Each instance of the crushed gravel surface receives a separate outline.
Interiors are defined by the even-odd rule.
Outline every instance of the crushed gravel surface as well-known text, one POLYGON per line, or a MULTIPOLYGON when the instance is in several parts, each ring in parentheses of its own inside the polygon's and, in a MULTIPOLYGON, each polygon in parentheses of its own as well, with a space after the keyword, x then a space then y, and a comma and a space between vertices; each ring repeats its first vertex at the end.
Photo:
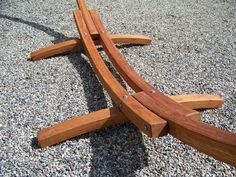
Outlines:
MULTIPOLYGON (((42 149, 38 147, 35 138, 38 131, 43 128, 67 119, 75 115, 81 115, 107 107, 112 106, 111 100, 100 84, 82 50, 80 51, 35 62, 28 61, 31 52, 38 49, 72 37, 79 37, 74 22, 72 12, 77 6, 75 0, 24 0, 0 0, 0 117, 0 176, 128 176, 236 176, 236 168, 216 160, 186 145, 169 135, 158 139, 150 139, 131 124, 120 125, 84 135, 48 148, 42 149)), ((152 37, 152 44, 148 46, 120 46, 121 51, 127 60, 143 78, 168 95, 194 93, 213 93, 221 96, 226 100, 223 108, 201 111, 202 121, 220 128, 236 133, 236 5, 236 0, 102 0, 96 1, 88 0, 89 6, 97 8, 103 21, 110 33, 119 33, 142 34, 152 37)), ((101 51, 102 56, 105 52, 101 51)))

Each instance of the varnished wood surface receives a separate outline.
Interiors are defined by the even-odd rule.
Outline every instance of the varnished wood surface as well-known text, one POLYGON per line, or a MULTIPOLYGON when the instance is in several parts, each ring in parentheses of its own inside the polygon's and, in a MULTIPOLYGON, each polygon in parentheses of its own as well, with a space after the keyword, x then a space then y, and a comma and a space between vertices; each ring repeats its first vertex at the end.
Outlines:
MULTIPOLYGON (((113 125, 127 122, 128 120, 120 110, 115 107, 109 108, 90 113, 86 115, 80 116, 75 116, 70 119, 66 120, 62 122, 47 128, 42 129, 37 136, 39 145, 42 147, 45 147, 53 145, 72 138, 83 134, 113 125)), ((216 103, 214 104, 214 100, 219 103, 220 97, 216 95, 211 95, 205 94, 202 96, 199 94, 191 94, 189 95, 181 95, 171 96, 171 98, 179 103, 183 104, 183 103, 193 109, 203 109, 211 107, 214 105, 217 107, 220 106, 216 103), (204 99, 204 104, 201 103, 204 99), (189 102, 192 104, 185 104, 189 102), (209 100, 206 99, 209 98, 209 100)))
POLYGON ((39 144, 41 147, 45 147, 50 146, 71 138, 99 129, 116 124, 121 123, 128 121, 121 111, 118 109, 114 107, 115 108, 109 108, 100 110, 86 115, 73 117, 70 119, 55 125, 51 126, 52 127, 42 129, 37 135, 39 144))
POLYGON ((91 10, 90 12, 96 27, 99 34, 101 43, 106 53, 114 66, 127 83, 131 86, 131 88, 135 90, 136 92, 143 91, 149 95, 155 100, 157 104, 159 103, 160 105, 164 104, 166 109, 160 110, 160 111, 168 113, 168 109, 171 109, 177 113, 185 116, 192 117, 194 118, 192 119, 200 119, 200 116, 198 112, 176 103, 176 102, 166 96, 157 90, 143 79, 137 73, 128 63, 117 48, 109 37, 109 35, 104 26, 96 10, 91 10))
POLYGON ((183 142, 217 159, 230 164, 236 167, 236 134, 205 124, 201 122, 190 119, 175 112, 165 113, 158 110, 163 109, 160 105, 155 103, 152 98, 144 92, 139 93, 135 94, 135 98, 146 107, 150 109, 153 112, 159 115, 168 122, 168 131, 169 133, 183 142))
POLYGON ((84 48, 87 52, 88 57, 89 57, 94 70, 102 84, 114 101, 118 104, 120 104, 120 109, 130 121, 136 125, 142 131, 149 136, 154 137, 158 136, 166 126, 166 122, 155 114, 150 111, 141 104, 130 95, 128 93, 119 83, 114 77, 107 67, 103 60, 99 54, 95 45, 89 33, 86 25, 79 10, 74 11, 74 15, 77 27, 80 34, 81 39, 83 42, 84 48))
POLYGON ((96 28, 94 24, 88 9, 86 5, 86 4, 85 0, 77 0, 77 3, 80 9, 80 10, 82 13, 83 18, 88 28, 89 32, 91 35, 93 39, 94 39, 98 37, 98 33, 96 28))
POLYGON ((82 44, 80 40, 75 38, 73 39, 72 39, 55 44, 52 45, 44 48, 42 48, 31 53, 31 60, 34 61, 50 57, 67 52, 71 51, 76 50, 79 48, 82 48, 82 44))
POLYGON ((152 39, 150 37, 142 35, 138 35, 124 34, 110 34, 110 38, 114 44, 130 44, 145 45, 149 45, 151 43, 152 39))
POLYGON ((191 94, 187 95, 180 95, 170 96, 170 98, 181 104, 186 106, 192 109, 204 109, 215 108, 219 108, 223 106, 224 101, 220 96, 211 94, 191 94))
MULTIPOLYGON (((31 53, 31 60, 34 61, 54 56, 60 54, 72 51, 77 50, 83 47, 82 44, 81 40, 77 38, 73 38, 66 41, 61 42, 56 44, 54 44, 45 48, 42 48, 38 50, 31 53)), ((147 37, 148 36, 139 35, 119 34, 112 34, 111 33, 110 38, 115 44, 130 44, 147 45, 151 43, 151 38, 147 37)), ((100 41, 98 40, 94 40, 95 45, 100 45, 100 41)))

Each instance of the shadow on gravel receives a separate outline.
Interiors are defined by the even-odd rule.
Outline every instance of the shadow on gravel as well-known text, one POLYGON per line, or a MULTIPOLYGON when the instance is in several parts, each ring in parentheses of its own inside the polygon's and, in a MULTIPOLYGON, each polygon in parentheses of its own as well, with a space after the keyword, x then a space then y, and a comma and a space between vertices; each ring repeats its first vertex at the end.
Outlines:
MULTIPOLYGON (((93 133, 89 133, 86 137, 90 138, 90 141, 92 149, 92 154, 90 176, 135 176, 135 171, 136 171, 148 165, 147 162, 147 155, 145 146, 143 142, 142 135, 139 130, 130 123, 126 123, 128 124, 114 126, 97 131, 93 133)), ((103 108, 107 108, 107 104, 102 85, 101 85, 91 67, 88 61, 83 57, 82 58, 81 52, 75 52, 67 55, 69 60, 77 70, 81 78, 89 112, 92 112, 103 108)), ((0 14, 0 18, 4 18, 12 21, 21 23, 25 24, 42 31, 55 38, 54 43, 68 39, 65 35, 59 33, 48 27, 38 24, 34 22, 31 22, 18 18, 0 14)), ((122 80, 111 65, 110 63, 106 62, 107 65, 111 70, 117 79, 121 82, 124 87, 122 80)), ((31 141, 31 147, 35 149, 39 149, 37 138, 33 138, 31 141)), ((79 137, 72 140, 76 141, 79 137)))
POLYGON ((31 147, 34 149, 40 149, 40 147, 38 143, 38 139, 35 137, 31 139, 31 147))
POLYGON ((25 24, 38 30, 40 30, 48 34, 49 35, 54 37, 54 40, 52 42, 54 43, 62 41, 67 39, 69 38, 64 35, 55 31, 55 30, 50 28, 43 25, 37 24, 39 23, 31 22, 26 20, 20 19, 22 18, 7 16, 9 15, 0 14, 0 18, 6 19, 19 23, 25 24))

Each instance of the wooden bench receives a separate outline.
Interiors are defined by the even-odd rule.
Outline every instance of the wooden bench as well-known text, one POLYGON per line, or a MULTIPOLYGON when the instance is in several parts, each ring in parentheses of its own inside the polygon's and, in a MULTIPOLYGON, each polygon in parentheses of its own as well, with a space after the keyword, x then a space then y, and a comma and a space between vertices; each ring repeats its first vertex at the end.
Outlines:
POLYGON ((218 95, 200 94, 170 96, 166 96, 139 76, 136 72, 127 62, 115 45, 117 43, 135 44, 144 45, 150 44, 151 40, 149 37, 137 35, 110 35, 106 30, 96 10, 87 8, 84 0, 77 0, 80 10, 75 10, 74 15, 75 21, 80 35, 80 39, 72 39, 32 52, 31 57, 33 61, 53 56, 62 53, 81 48, 84 48, 95 72, 104 87, 110 95, 116 106, 81 116, 77 116, 70 119, 47 128, 42 129, 38 134, 38 142, 41 147, 50 146, 85 133, 113 125, 130 121, 134 124, 144 133, 151 137, 157 137, 165 135, 168 133, 185 143, 217 159, 236 166, 236 135, 227 131, 219 129, 201 122, 199 113, 193 109, 217 108, 222 106, 223 101, 218 95), (107 67, 95 46, 101 44, 113 65, 130 87, 136 92, 132 95, 127 92, 115 78, 107 67))

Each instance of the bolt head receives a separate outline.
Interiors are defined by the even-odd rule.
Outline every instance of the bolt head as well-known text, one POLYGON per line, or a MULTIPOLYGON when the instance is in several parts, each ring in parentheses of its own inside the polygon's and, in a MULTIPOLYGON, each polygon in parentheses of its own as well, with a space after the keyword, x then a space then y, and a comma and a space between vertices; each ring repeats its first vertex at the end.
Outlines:
POLYGON ((146 131, 148 131, 148 126, 146 124, 144 127, 145 132, 146 131))
POLYGON ((155 93, 156 91, 155 90, 151 90, 150 93, 155 93))
POLYGON ((123 98, 126 99, 128 98, 128 95, 124 95, 123 98))

